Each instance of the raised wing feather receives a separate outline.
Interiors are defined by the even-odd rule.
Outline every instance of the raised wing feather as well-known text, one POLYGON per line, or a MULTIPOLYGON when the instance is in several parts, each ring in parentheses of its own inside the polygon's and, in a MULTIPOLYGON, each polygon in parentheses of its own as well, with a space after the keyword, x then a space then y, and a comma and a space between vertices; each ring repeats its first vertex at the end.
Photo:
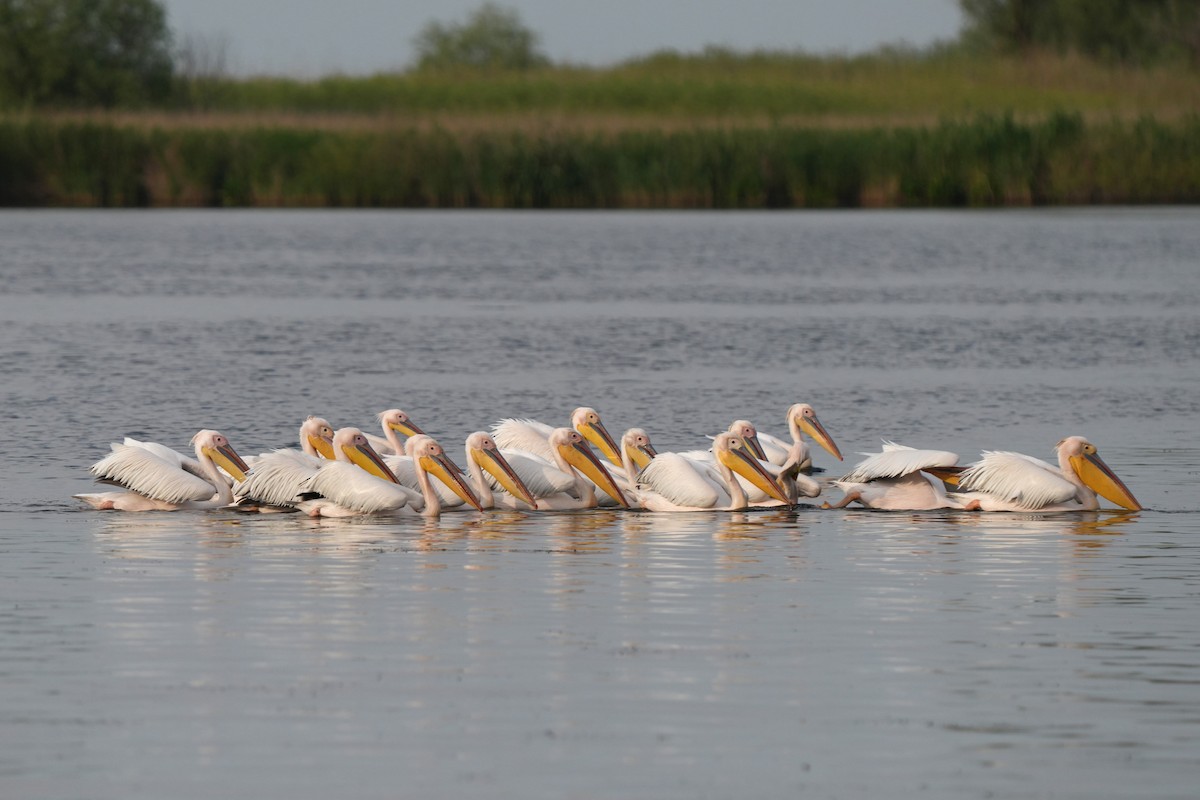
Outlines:
POLYGON ((247 459, 252 469, 245 481, 238 483, 234 492, 238 498, 244 498, 274 506, 294 506, 307 481, 321 468, 323 462, 300 451, 291 449, 280 449, 247 459))
POLYGON ((708 476, 708 470, 678 453, 660 453, 638 475, 638 485, 652 491, 678 506, 705 508, 712 508, 721 503, 725 493, 708 476))
POLYGON ((123 443, 127 446, 142 448, 158 456, 164 460, 206 481, 208 477, 199 461, 189 456, 156 442, 142 441, 126 436, 123 443))
POLYGON ((186 472, 175 463, 143 447, 112 443, 112 453, 91 467, 91 471, 98 479, 118 484, 147 497, 169 503, 180 504, 185 502, 210 500, 217 492, 216 487, 208 481, 186 472))
POLYGON ((981 460, 971 465, 960 474, 958 486, 961 491, 967 492, 974 491, 989 494, 1031 510, 1069 501, 1076 496, 1077 487, 1062 476, 1057 468, 1044 461, 1023 454, 999 451, 985 451, 981 460))
POLYGON ((896 478, 931 467, 954 466, 958 461, 958 455, 947 451, 921 450, 885 441, 882 452, 874 454, 870 454, 849 473, 839 480, 840 482, 855 483, 864 483, 880 479, 896 478))
POLYGON ((507 418, 501 420, 492 427, 491 433, 500 448, 505 451, 510 449, 527 451, 552 462, 553 455, 548 440, 553 428, 536 420, 507 418))

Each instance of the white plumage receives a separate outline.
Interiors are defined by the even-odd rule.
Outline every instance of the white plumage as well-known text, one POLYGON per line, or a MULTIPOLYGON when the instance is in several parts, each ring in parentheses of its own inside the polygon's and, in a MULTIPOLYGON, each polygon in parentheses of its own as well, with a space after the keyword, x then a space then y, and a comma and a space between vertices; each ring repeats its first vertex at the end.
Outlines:
POLYGON ((745 477, 755 486, 781 504, 788 504, 788 499, 763 465, 748 448, 744 438, 726 431, 714 438, 711 463, 693 460, 678 453, 659 453, 639 474, 634 500, 644 509, 654 511, 713 511, 746 509, 750 503, 736 476, 745 477))
POLYGON ((299 431, 300 450, 290 449, 279 449, 247 458, 252 470, 249 475, 235 486, 234 492, 239 510, 260 511, 279 511, 295 509, 308 482, 324 463, 319 453, 327 459, 334 456, 332 425, 323 418, 310 416, 301 425, 299 431))
MULTIPOLYGON (((492 435, 500 448, 506 451, 513 450, 529 452, 548 461, 554 462, 553 447, 548 440, 554 428, 536 420, 509 418, 500 420, 492 428, 492 435)), ((614 466, 621 467, 621 459, 618 448, 602 422, 599 413, 591 407, 578 407, 571 413, 571 427, 599 450, 614 466)))
POLYGON ((221 433, 210 430, 201 430, 193 438, 196 455, 195 463, 204 478, 194 474, 182 466, 190 459, 162 445, 140 442, 135 444, 113 443, 109 455, 90 468, 98 480, 123 486, 129 491, 80 494, 74 496, 95 508, 127 511, 176 510, 183 508, 213 508, 229 504, 233 498, 230 479, 219 470, 218 464, 236 479, 244 479, 249 468, 221 433))
POLYGON ((1058 467, 1024 454, 1002 451, 985 452, 981 460, 971 465, 957 476, 958 495, 966 508, 987 511, 1038 511, 1042 512, 1092 510, 1099 508, 1098 494, 1118 505, 1131 510, 1143 508, 1130 491, 1100 457, 1095 445, 1083 437, 1070 436, 1056 444, 1058 467))
POLYGON ((948 495, 941 480, 922 471, 934 467, 950 467, 957 464, 958 456, 952 452, 916 449, 885 440, 881 453, 870 454, 853 469, 834 484, 843 491, 844 497, 833 507, 842 508, 856 501, 869 508, 891 510, 927 510, 962 507, 955 496, 948 495))

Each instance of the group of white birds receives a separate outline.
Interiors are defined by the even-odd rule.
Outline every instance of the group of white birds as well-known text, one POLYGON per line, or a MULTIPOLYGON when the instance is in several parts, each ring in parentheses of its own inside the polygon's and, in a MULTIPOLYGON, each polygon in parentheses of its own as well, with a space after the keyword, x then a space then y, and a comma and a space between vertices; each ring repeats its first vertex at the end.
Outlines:
MULTIPOLYGON (((569 427, 556 428, 530 419, 504 419, 465 438, 465 472, 399 408, 381 412, 382 438, 352 427, 335 430, 323 417, 308 417, 300 427, 300 449, 280 449, 242 459, 222 433, 203 429, 192 438, 195 459, 162 445, 127 438, 90 469, 98 481, 118 485, 122 490, 75 495, 95 508, 134 511, 229 507, 249 511, 298 511, 313 516, 348 516, 364 514, 418 514, 428 516, 462 509, 569 510, 608 506, 672 512, 733 511, 754 507, 789 506, 820 495, 823 485, 811 477, 812 461, 806 435, 840 461, 843 456, 809 404, 797 402, 786 413, 791 442, 762 433, 748 420, 735 420, 726 431, 711 437, 710 449, 657 453, 644 429, 631 427, 616 444, 594 409, 581 406, 572 413, 569 427)), ((842 508, 852 503, 883 510, 1072 511, 1099 509, 1098 495, 1125 509, 1143 508, 1085 438, 1073 435, 1057 443, 1057 465, 1013 452, 985 452, 979 462, 959 467, 956 453, 911 448, 889 442, 832 485, 844 492, 840 501, 825 508, 842 508)))

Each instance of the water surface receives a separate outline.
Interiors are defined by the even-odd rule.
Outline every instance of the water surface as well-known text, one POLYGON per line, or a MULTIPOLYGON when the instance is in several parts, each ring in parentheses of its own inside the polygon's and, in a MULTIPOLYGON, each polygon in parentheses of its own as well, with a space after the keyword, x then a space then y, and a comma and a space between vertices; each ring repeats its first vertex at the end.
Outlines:
MULTIPOLYGON (((1191 798, 1200 766, 1200 511, 1195 423, 1200 406, 1200 211, 1103 209, 1098 211, 677 214, 322 212, 0 212, 0 394, 16 428, 4 460, 0 520, 0 788, 5 796, 70 798, 258 796, 774 797, 800 791, 819 797, 1191 798), (576 404, 597 406, 613 433, 640 424, 662 449, 692 448, 739 416, 781 435, 785 408, 810 401, 851 461, 886 438, 974 457, 982 449, 1013 449, 1046 458, 1065 434, 1088 435, 1149 510, 1072 515, 887 514, 815 509, 698 516, 632 513, 447 515, 437 522, 246 517, 222 512, 126 515, 85 511, 69 495, 92 487, 86 468, 126 433, 182 447, 198 427, 220 428, 243 454, 294 444, 299 421, 310 412, 366 428, 380 409, 399 405, 457 454, 465 434, 512 414, 562 422, 576 404)), ((847 466, 818 453, 829 478, 847 466)))

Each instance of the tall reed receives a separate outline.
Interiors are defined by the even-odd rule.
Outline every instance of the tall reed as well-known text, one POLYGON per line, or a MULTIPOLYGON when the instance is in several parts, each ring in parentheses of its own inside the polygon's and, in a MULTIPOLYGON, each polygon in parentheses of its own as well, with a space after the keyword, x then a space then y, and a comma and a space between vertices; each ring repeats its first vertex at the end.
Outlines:
POLYGON ((439 128, 404 127, 374 130, 283 128, 146 127, 42 118, 0 119, 0 204, 74 206, 281 206, 483 208, 732 208, 943 207, 1097 203, 1200 203, 1200 115, 1166 123, 1150 119, 1086 124, 1079 115, 1055 114, 1039 122, 1021 122, 1010 116, 986 116, 929 126, 835 130, 776 125, 757 128, 628 129, 607 133, 555 129, 450 131, 439 128))

